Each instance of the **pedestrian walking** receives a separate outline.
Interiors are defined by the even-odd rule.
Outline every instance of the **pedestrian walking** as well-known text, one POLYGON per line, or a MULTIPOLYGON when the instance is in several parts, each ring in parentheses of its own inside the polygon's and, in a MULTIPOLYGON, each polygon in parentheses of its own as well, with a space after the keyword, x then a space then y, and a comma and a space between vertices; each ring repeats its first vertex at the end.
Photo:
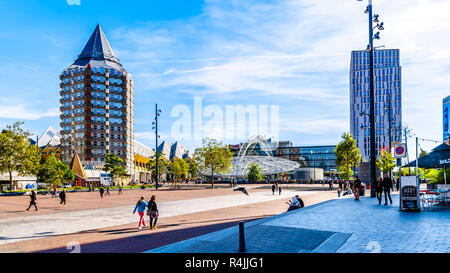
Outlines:
POLYGON ((110 189, 109 191, 110 187, 108 184, 106 191, 106 195, 110 196, 110 189))
POLYGON ((52 196, 52 198, 56 198, 57 196, 57 188, 58 187, 54 186, 52 196))
POLYGON ((276 185, 274 183, 272 186, 272 192, 274 196, 274 194, 276 189, 276 185))
POLYGON ((376 182, 374 188, 376 195, 377 198, 379 202, 379 206, 381 203, 383 188, 383 181, 382 177, 379 177, 376 182))
POLYGON ((122 194, 123 183, 122 182, 119 186, 119 190, 118 191, 119 195, 123 195, 122 194))
POLYGON ((61 191, 59 195, 60 201, 60 202, 59 206, 60 208, 63 203, 65 207, 66 205, 66 190, 62 190, 64 191, 61 191))
POLYGON ((358 176, 357 177, 356 175, 355 180, 353 184, 353 191, 355 198, 355 200, 359 200, 361 188, 362 185, 360 180, 358 176))
POLYGON ((390 192, 393 187, 391 178, 385 173, 384 175, 383 184, 383 189, 385 197, 385 204, 383 205, 387 205, 388 204, 387 200, 389 197, 390 203, 391 204, 392 204, 392 200, 390 194, 390 192))
POLYGON ((333 190, 333 184, 332 180, 329 180, 329 190, 333 190))
POLYGON ((148 204, 148 209, 147 214, 150 218, 150 229, 155 230, 157 230, 157 226, 156 226, 159 215, 159 214, 156 201, 156 197, 157 196, 153 195, 150 200, 148 204))
POLYGON ((339 198, 340 198, 342 190, 342 187, 338 187, 337 191, 338 197, 339 198))
POLYGON ((281 186, 278 186, 279 195, 281 195, 282 190, 281 186))
POLYGON ((148 206, 148 203, 146 202, 144 197, 141 197, 139 201, 137 202, 133 212, 133 214, 135 214, 137 209, 140 218, 139 222, 138 229, 141 230, 141 223, 145 228, 145 224, 144 213, 145 211, 148 206))
POLYGON ((99 190, 101 198, 103 198, 104 192, 104 191, 103 187, 100 187, 100 190, 99 190))
POLYGON ((26 209, 28 212, 32 205, 33 206, 35 207, 35 211, 38 211, 37 204, 37 198, 36 193, 32 189, 30 196, 30 200, 29 207, 26 209))

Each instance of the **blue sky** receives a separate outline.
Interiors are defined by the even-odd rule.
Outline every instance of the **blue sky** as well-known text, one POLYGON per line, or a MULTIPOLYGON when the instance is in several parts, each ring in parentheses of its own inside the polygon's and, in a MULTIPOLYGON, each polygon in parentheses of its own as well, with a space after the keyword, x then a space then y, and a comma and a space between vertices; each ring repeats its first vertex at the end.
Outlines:
MULTIPOLYGON (((0 128, 17 120, 25 120, 25 128, 36 134, 41 134, 49 125, 59 129, 59 74, 75 60, 97 24, 101 24, 113 49, 123 65, 133 76, 135 83, 135 128, 137 140, 153 148, 151 121, 155 102, 163 109, 161 135, 170 141, 170 129, 175 119, 170 116, 173 107, 181 103, 193 107, 193 96, 201 96, 205 105, 216 104, 225 109, 225 105, 275 104, 280 106, 280 139, 293 141, 296 145, 337 143, 342 133, 349 130, 349 67, 351 50, 365 48, 367 41, 367 21, 364 2, 321 0, 250 0, 246 1, 192 0, 103 1, 80 0, 80 5, 68 5, 66 0, 20 0, 0 2, 0 106, 0 128)), ((375 10, 386 24, 379 43, 391 48, 400 48, 403 71, 403 121, 421 138, 442 139, 442 98, 450 94, 450 36, 449 1, 437 0, 394 1, 375 0, 375 10)), ((193 148, 200 143, 193 141, 183 141, 187 147, 193 148)))

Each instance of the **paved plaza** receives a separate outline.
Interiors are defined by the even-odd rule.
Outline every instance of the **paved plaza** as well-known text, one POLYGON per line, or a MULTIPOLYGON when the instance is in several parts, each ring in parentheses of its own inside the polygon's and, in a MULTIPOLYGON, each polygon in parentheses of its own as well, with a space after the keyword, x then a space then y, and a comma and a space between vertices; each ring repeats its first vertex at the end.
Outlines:
POLYGON ((282 213, 287 209, 286 201, 294 194, 302 195, 307 206, 337 197, 334 191, 322 191, 321 187, 312 187, 304 186, 299 189, 285 187, 281 195, 273 195, 269 188, 248 187, 249 196, 231 189, 207 189, 170 191, 128 190, 121 196, 115 192, 101 200, 97 192, 89 193, 70 193, 67 208, 57 206, 59 199, 53 199, 48 196, 38 196, 39 212, 24 212, 23 208, 27 203, 28 197, 2 197, 0 205, 0 252, 69 252, 66 247, 70 242, 78 242, 82 247, 82 252, 141 252, 236 225, 240 221, 251 221, 282 213), (160 216, 157 232, 146 229, 138 232, 137 225, 138 216, 132 214, 134 204, 141 194, 149 198, 153 194, 157 194, 159 202, 160 216))
MULTIPOLYGON (((378 205, 377 199, 365 197, 358 201, 351 198, 343 198, 328 201, 299 210, 248 223, 245 230, 247 252, 254 253, 272 252, 277 253, 361 253, 371 252, 394 253, 450 253, 450 210, 424 210, 420 212, 400 212, 398 205, 398 194, 393 194, 393 205, 378 205)), ((148 251, 149 253, 186 252, 212 253, 216 252, 227 253, 238 252, 239 240, 237 226, 167 246, 148 251)))

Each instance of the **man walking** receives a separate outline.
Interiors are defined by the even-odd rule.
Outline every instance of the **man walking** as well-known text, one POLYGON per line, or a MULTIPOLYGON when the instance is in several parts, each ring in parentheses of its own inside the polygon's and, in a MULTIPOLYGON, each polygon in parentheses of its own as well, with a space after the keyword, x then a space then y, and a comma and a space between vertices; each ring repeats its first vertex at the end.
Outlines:
POLYGON ((103 198, 104 192, 104 191, 103 187, 100 187, 100 190, 99 190, 101 198, 103 198))
POLYGON ((29 207, 25 210, 29 211, 29 210, 33 204, 35 208, 35 211, 38 211, 38 209, 36 205, 37 204, 36 199, 37 199, 36 194, 34 191, 35 190, 32 190, 30 196, 30 202, 29 207))
POLYGON ((276 188, 275 184, 272 184, 272 191, 273 195, 274 195, 276 188))
POLYGON ((63 203, 65 207, 66 205, 66 190, 62 190, 64 191, 61 191, 59 195, 60 201, 60 202, 59 206, 60 208, 63 203))
POLYGON ((119 186, 119 190, 118 191, 119 195, 123 195, 122 194, 123 183, 122 182, 119 186))
POLYGON ((392 204, 392 200, 390 194, 390 192, 393 187, 392 181, 390 177, 385 173, 384 175, 383 182, 383 189, 385 197, 385 204, 383 205, 387 205, 388 204, 387 200, 389 197, 390 203, 391 204, 392 204))

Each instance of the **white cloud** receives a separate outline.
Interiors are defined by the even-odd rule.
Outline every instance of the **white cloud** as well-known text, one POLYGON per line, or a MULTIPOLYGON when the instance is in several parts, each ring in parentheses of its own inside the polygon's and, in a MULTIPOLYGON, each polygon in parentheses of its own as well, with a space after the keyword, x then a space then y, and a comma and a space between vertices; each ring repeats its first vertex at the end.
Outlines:
MULTIPOLYGON (((280 130, 296 130, 300 133, 313 134, 333 134, 339 137, 343 130, 348 130, 348 117, 349 67, 351 50, 365 48, 367 43, 367 16, 363 12, 367 2, 324 0, 319 1, 313 0, 255 1, 222 1, 210 0, 205 2, 204 13, 188 20, 158 24, 150 23, 145 28, 120 30, 115 34, 126 42, 120 56, 130 61, 131 71, 138 75, 137 87, 149 91, 165 88, 190 95, 201 95, 220 101, 221 97, 235 96, 237 100, 249 93, 285 99, 281 106, 282 116, 286 108, 297 108, 286 112, 299 117, 291 126, 281 126, 280 130), (308 106, 308 116, 300 115, 303 106, 308 106), (323 117, 323 111, 328 111, 327 116, 323 117), (325 107, 327 103, 333 107, 325 107)), ((377 45, 385 45, 389 48, 400 48, 403 71, 403 119, 420 137, 440 139, 442 132, 442 98, 450 93, 449 88, 450 32, 450 1, 440 0, 399 0, 395 1, 377 0, 374 4, 374 12, 380 14, 380 19, 386 24, 377 45)))
POLYGON ((38 110, 32 109, 31 105, 17 104, 11 104, 7 105, 3 104, 0 108, 0 118, 12 119, 27 120, 36 120, 47 117, 52 117, 59 116, 60 113, 58 108, 47 110, 38 110))

